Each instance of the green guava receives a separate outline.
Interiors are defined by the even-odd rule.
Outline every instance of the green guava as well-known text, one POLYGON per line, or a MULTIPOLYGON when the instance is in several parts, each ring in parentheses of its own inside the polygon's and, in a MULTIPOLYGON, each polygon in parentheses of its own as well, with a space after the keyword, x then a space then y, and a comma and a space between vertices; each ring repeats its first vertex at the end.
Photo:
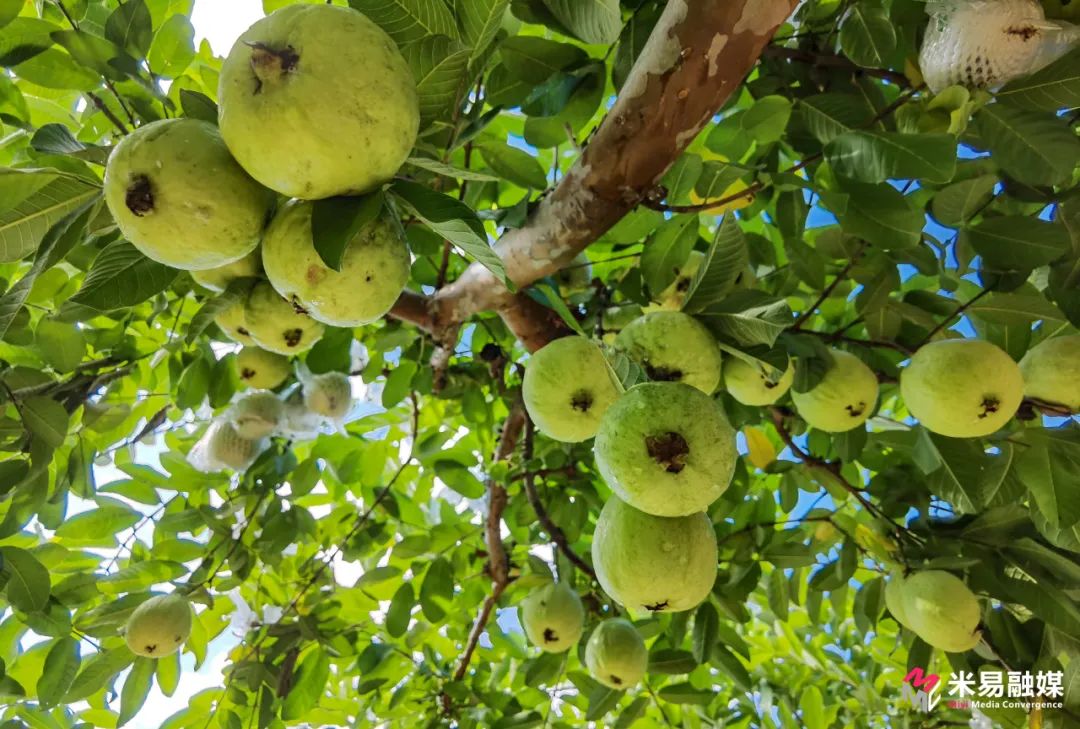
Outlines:
POLYGON ((693 386, 707 394, 714 392, 720 382, 721 370, 721 353, 713 336, 705 326, 691 316, 678 311, 658 311, 646 314, 629 324, 617 337, 615 346, 641 367, 651 381, 680 382, 693 386))
POLYGON ((774 371, 758 365, 754 365, 736 357, 730 357, 725 360, 723 371, 723 386, 737 402, 750 406, 765 406, 775 403, 788 392, 794 379, 794 365, 790 358, 785 370, 777 379, 774 371))
POLYGON ((716 579, 718 553, 716 536, 708 516, 703 513, 671 518, 650 515, 636 509, 613 495, 605 504, 598 518, 592 544, 593 565, 600 585, 615 600, 629 609, 676 612, 693 609, 707 598, 716 579))
POLYGON ((568 297, 575 293, 580 292, 588 288, 592 280, 592 272, 589 259, 583 251, 575 257, 568 266, 557 271, 553 276, 558 286, 559 293, 564 297, 568 297))
POLYGON ((1024 381, 1024 392, 1026 396, 1048 403, 1064 406, 1074 413, 1080 411, 1080 335, 1065 335, 1045 340, 1028 351, 1019 364, 1024 381))
POLYGON ((681 310, 694 278, 705 258, 705 253, 696 250, 691 252, 686 262, 676 270, 676 276, 673 282, 659 294, 654 297, 655 304, 646 307, 645 311, 659 310, 681 310))
POLYGON ((989 435, 1004 427, 1014 415, 1023 400, 1024 381, 1019 367, 1006 352, 989 342, 972 339, 950 339, 936 341, 919 348, 900 375, 900 393, 908 410, 927 430, 950 437, 967 438, 989 435))
POLYGON ((817 385, 807 392, 792 391, 792 399, 799 414, 809 425, 822 431, 836 433, 848 431, 863 424, 873 413, 878 399, 879 385, 875 373, 855 355, 839 350, 830 350, 834 361, 817 385))
POLYGON ((622 618, 613 618, 601 622, 591 634, 586 644, 585 663, 593 678, 607 687, 618 690, 623 690, 634 687, 644 676, 648 666, 648 652, 642 637, 632 623, 622 618))
POLYGON ((198 470, 209 473, 227 469, 243 471, 249 467, 261 451, 264 442, 245 438, 238 433, 230 421, 223 419, 213 421, 200 439, 192 448, 188 456, 189 463, 198 470))
POLYGON ((278 212, 265 233, 262 246, 262 260, 268 279, 280 294, 303 309, 314 319, 333 326, 352 327, 370 323, 382 317, 393 305, 408 281, 410 270, 409 251, 396 226, 385 216, 377 217, 359 230, 349 243, 342 260, 340 271, 335 271, 324 264, 314 246, 312 236, 312 203, 291 201, 278 212))
POLYGON ((199 271, 191 271, 192 279, 201 286, 215 292, 223 292, 228 286, 230 282, 236 279, 259 276, 262 270, 260 253, 257 248, 245 256, 233 262, 220 267, 199 271))
POLYGON ((902 614, 907 620, 907 626, 929 645, 948 652, 958 653, 967 651, 975 647, 980 641, 981 633, 978 629, 981 613, 978 600, 964 582, 950 573, 939 570, 929 570, 909 575, 902 585, 902 614))
POLYGON ((633 304, 626 304, 622 305, 609 307, 604 310, 601 315, 602 328, 607 332, 619 332, 643 314, 643 310, 640 306, 633 304))
POLYGON ((218 91, 220 132, 240 165, 264 185, 287 196, 310 200, 368 192, 389 180, 402 165, 412 149, 419 129, 419 105, 416 84, 408 65, 391 38, 363 14, 350 8, 321 4, 291 4, 258 21, 240 36, 222 66, 218 91))
POLYGON ((896 622, 905 627, 910 628, 910 622, 906 614, 905 604, 905 586, 906 578, 898 571, 893 573, 886 585, 884 593, 886 606, 896 622))
POLYGON ((594 437, 602 415, 619 397, 620 389, 599 347, 585 337, 571 336, 555 340, 534 353, 528 361, 523 381, 522 394, 528 414, 541 432, 553 439, 564 442, 579 442, 594 437))
POLYGON ((636 508, 656 516, 676 517, 703 511, 725 491, 730 483, 738 457, 735 433, 715 401, 697 389, 683 383, 643 383, 632 388, 609 408, 602 418, 594 446, 597 467, 607 483, 618 496, 636 508))
POLYGON ((272 435, 280 424, 284 416, 284 404, 274 393, 264 390, 258 390, 244 395, 233 404, 229 411, 229 418, 237 434, 242 438, 249 440, 256 440, 272 435))
POLYGON ((250 178, 231 156, 216 128, 207 122, 188 118, 162 120, 145 124, 123 138, 110 155, 104 178, 104 198, 121 232, 143 254, 156 261, 182 270, 214 269, 241 258, 255 249, 274 202, 273 194, 250 178))
POLYGON ((135 654, 142 657, 157 658, 170 655, 176 652, 187 639, 191 633, 193 621, 193 612, 189 603, 184 597, 174 594, 153 596, 137 606, 128 619, 124 632, 124 638, 130 650, 135 654))
POLYGON ((255 346, 255 341, 248 330, 245 314, 246 302, 241 299, 230 305, 215 316, 214 321, 218 326, 230 339, 246 346, 255 346))
POLYGON ((566 582, 551 583, 532 592, 523 600, 520 607, 519 618, 525 632, 531 642, 546 652, 559 653, 566 651, 580 639, 584 625, 584 608, 578 595, 566 582))
POLYGON ((257 389, 274 389, 283 383, 292 374, 292 367, 287 357, 260 349, 256 347, 245 347, 236 355, 235 362, 238 376, 241 382, 249 387, 257 389))
POLYGON ((349 377, 339 372, 329 372, 312 376, 303 386, 304 404, 309 411, 318 415, 334 420, 341 420, 347 415, 352 406, 352 386, 349 377))
POLYGON ((325 326, 312 318, 285 299, 267 281, 260 281, 252 290, 245 303, 244 318, 247 331, 254 343, 264 349, 281 354, 295 354, 308 350, 324 335, 325 326))

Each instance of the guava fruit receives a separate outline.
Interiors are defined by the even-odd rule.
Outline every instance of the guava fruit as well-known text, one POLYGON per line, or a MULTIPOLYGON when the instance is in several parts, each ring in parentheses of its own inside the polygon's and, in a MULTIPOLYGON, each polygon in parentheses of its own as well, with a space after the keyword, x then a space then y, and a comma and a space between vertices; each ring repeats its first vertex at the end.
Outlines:
POLYGON ((549 584, 530 593, 521 603, 519 617, 526 634, 531 642, 546 652, 560 653, 570 648, 580 639, 584 624, 584 608, 578 595, 567 583, 560 582, 549 584))
POLYGON ((321 4, 291 4, 254 23, 235 43, 222 66, 218 91, 220 132, 240 165, 264 185, 287 196, 310 200, 368 192, 390 179, 403 164, 414 144, 419 127, 419 105, 416 84, 408 65, 389 36, 363 14, 350 8, 321 4))
POLYGON ((729 357, 725 361, 723 369, 723 386, 735 400, 742 404, 750 406, 763 406, 773 404, 786 394, 794 380, 794 366, 790 358, 784 371, 777 380, 773 371, 759 365, 754 365, 736 357, 729 357))
POLYGON ((989 342, 973 339, 951 339, 932 342, 919 348, 901 373, 900 382, 901 395, 910 414, 931 432, 955 438, 968 438, 988 435, 1005 426, 1016 412, 1023 398, 1024 381, 1019 367, 1006 352, 989 342))
POLYGON ((228 469, 236 471, 244 471, 252 464, 265 445, 265 441, 242 438, 228 419, 220 419, 212 422, 198 442, 194 445, 188 455, 188 462, 196 469, 205 472, 212 472, 228 469))
POLYGON ((585 662, 591 676, 600 683, 612 689, 621 690, 632 688, 643 678, 648 666, 648 652, 642 637, 630 621, 619 618, 603 620, 594 630, 586 643, 585 662))
POLYGON ((657 311, 643 315, 624 328, 617 338, 615 346, 641 367, 651 381, 680 382, 693 386, 707 394, 713 393, 719 384, 721 373, 721 353, 713 336, 705 326, 691 316, 678 311, 657 311))
POLYGON ((950 573, 939 570, 929 570, 908 575, 902 586, 902 615, 908 621, 907 626, 928 644, 944 651, 957 653, 967 651, 975 647, 980 641, 981 633, 978 629, 981 613, 977 598, 963 581, 950 573))
POLYGON ((1047 339, 1029 350, 1022 359, 1019 366, 1024 380, 1024 395, 1048 403, 1065 406, 1072 412, 1080 412, 1080 335, 1067 335, 1047 339))
POLYGON ((571 336, 554 340, 533 354, 528 361, 523 381, 522 394, 528 414, 542 433, 556 440, 566 442, 579 442, 594 437, 602 415, 620 395, 620 389, 599 347, 585 337, 571 336))
POLYGON ((251 179, 230 155, 215 126, 200 120, 184 118, 162 120, 145 124, 123 138, 111 152, 104 178, 104 198, 123 235, 144 255, 166 265, 187 270, 214 269, 241 258, 255 249, 275 199, 272 193, 251 179))
POLYGON ((282 434, 292 439, 307 440, 315 437, 321 432, 326 420, 320 415, 309 410, 305 403, 303 388, 299 387, 290 392, 284 399, 284 413, 281 428, 282 434))
POLYGON ((701 391, 683 383, 643 383, 633 387, 609 408, 601 420, 594 446, 597 467, 607 483, 618 496, 636 508, 656 516, 683 516, 704 510, 726 490, 730 483, 738 456, 735 433, 717 404, 701 391))
POLYGON ((215 316, 214 321, 218 326, 230 339, 246 346, 254 346, 255 342, 248 329, 245 315, 246 301, 242 300, 237 300, 215 316))
POLYGON ((284 416, 284 403, 273 393, 263 389, 245 394, 231 406, 228 417, 238 435, 243 439, 256 440, 272 435, 280 424, 284 416))
POLYGON ((702 512, 682 517, 653 516, 634 508, 616 496, 611 496, 605 504, 598 518, 592 542, 593 565, 600 585, 615 600, 629 609, 674 612, 689 610, 703 602, 709 594, 716 579, 718 554, 716 536, 708 516, 702 512))
POLYGON ((568 266, 557 271, 553 276, 558 286, 559 293, 565 298, 586 289, 592 281, 592 272, 589 259, 584 252, 580 252, 568 266))
POLYGON ((910 622, 907 616, 904 603, 906 578, 898 571, 893 573, 887 582, 884 593, 886 606, 896 621, 904 627, 910 627, 910 622))
POLYGON ((370 323, 382 317, 393 305, 408 281, 410 270, 409 251, 396 226, 385 216, 377 217, 359 230, 348 244, 339 271, 335 271, 324 264, 314 246, 312 238, 312 203, 291 201, 278 212, 265 233, 261 249, 263 266, 272 285, 282 296, 302 308, 314 319, 333 326, 350 327, 370 323))
POLYGON ((261 348, 281 354, 296 354, 310 349, 322 336, 325 330, 324 325, 312 318, 285 299, 267 281, 260 281, 252 290, 245 303, 244 313, 245 327, 252 340, 261 348))
POLYGON ((230 282, 236 279, 259 276, 262 271, 260 251, 256 249, 250 253, 235 261, 216 268, 191 272, 192 279, 201 286, 215 292, 223 292, 228 286, 230 282))
POLYGON ((807 392, 792 391, 792 399, 799 414, 809 425, 822 431, 836 433, 848 431, 863 424, 873 413, 878 399, 879 387, 877 378, 873 371, 856 356, 840 350, 830 350, 834 361, 817 385, 807 392))
POLYGON ((260 349, 256 347, 245 347, 236 355, 235 363, 240 381, 249 387, 257 389, 273 389, 282 384, 292 372, 292 367, 287 357, 260 349))
POLYGON ((348 414, 352 406, 352 386, 349 377, 339 372, 328 372, 323 374, 313 375, 303 383, 304 404, 309 411, 332 420, 340 421, 348 414))
POLYGON ((691 251, 687 261, 677 269, 675 280, 659 294, 654 296, 654 305, 646 307, 646 311, 657 310, 681 310, 694 278, 705 258, 705 253, 698 251, 691 251))
POLYGON ((170 655, 178 650, 191 633, 193 621, 193 614, 190 604, 184 597, 174 594, 154 596, 139 604, 129 617, 124 630, 124 638, 130 650, 138 656, 156 658, 170 655))

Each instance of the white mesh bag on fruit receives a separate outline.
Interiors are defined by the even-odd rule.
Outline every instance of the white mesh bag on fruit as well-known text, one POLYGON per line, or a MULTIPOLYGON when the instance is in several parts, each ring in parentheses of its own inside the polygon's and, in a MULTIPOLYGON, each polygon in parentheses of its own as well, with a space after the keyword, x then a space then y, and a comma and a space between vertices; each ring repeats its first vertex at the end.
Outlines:
POLYGON ((217 419, 211 423, 204 434, 188 454, 188 462, 197 470, 208 473, 229 469, 240 472, 246 470, 267 445, 267 439, 252 440, 241 437, 227 419, 217 419))

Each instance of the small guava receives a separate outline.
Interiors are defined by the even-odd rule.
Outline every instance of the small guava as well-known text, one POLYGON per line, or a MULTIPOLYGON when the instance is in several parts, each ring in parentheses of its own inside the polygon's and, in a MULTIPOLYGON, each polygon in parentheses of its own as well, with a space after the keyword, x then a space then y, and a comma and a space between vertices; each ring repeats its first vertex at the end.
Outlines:
POLYGON ((325 423, 325 418, 318 414, 313 412, 306 406, 302 387, 297 387, 286 396, 284 402, 285 409, 281 427, 282 434, 292 439, 299 440, 306 440, 316 437, 322 430, 325 423))
POLYGON ((558 286, 559 293, 564 297, 568 297, 573 294, 578 293, 588 288, 592 280, 592 273, 590 261, 585 253, 581 252, 565 267, 556 272, 553 276, 558 286))
POLYGON ((906 625, 929 645, 948 652, 958 653, 970 650, 978 644, 981 638, 981 633, 978 628, 981 616, 978 599, 963 581, 950 573, 939 570, 930 570, 915 573, 907 577, 902 586, 902 603, 901 614, 907 621, 906 625))
POLYGON ((777 376, 778 372, 759 365, 751 364, 738 357, 730 357, 725 360, 723 372, 723 381, 724 387, 736 401, 744 405, 753 406, 766 406, 774 403, 786 394, 794 380, 794 365, 790 358, 785 370, 777 376))
POLYGON ((220 419, 212 422, 198 442, 194 445, 188 455, 188 461, 196 469, 207 473, 228 469, 236 471, 244 471, 250 466, 264 447, 265 441, 242 438, 228 419, 220 419))
POLYGON ((1025 354, 1019 365, 1024 381, 1026 396, 1047 403, 1064 406, 1074 413, 1080 411, 1080 335, 1067 335, 1050 338, 1035 346, 1025 354))
POLYGON ((352 394, 352 385, 348 376, 339 372, 328 372, 323 374, 313 375, 304 382, 303 388, 304 404, 309 411, 329 419, 337 421, 344 419, 351 409, 353 401, 352 394))
POLYGON ((989 342, 973 339, 949 339, 932 342, 919 348, 901 373, 900 392, 908 411, 926 428, 934 433, 957 438, 969 438, 989 435, 1004 427, 1017 411, 1023 399, 1024 383, 1020 368, 1006 352, 989 342))
POLYGON ((531 642, 546 652, 559 653, 566 651, 580 639, 584 625, 584 608, 578 595, 567 583, 560 582, 549 584, 533 591, 521 603, 519 617, 522 627, 531 642))
POLYGON ((408 281, 410 270, 410 254, 397 226, 387 216, 379 216, 360 229, 349 242, 338 272, 326 266, 315 249, 312 236, 312 203, 291 200, 278 212, 266 232, 262 244, 262 260, 268 279, 279 293, 318 321, 335 326, 350 327, 371 323, 384 315, 393 305, 408 281))
POLYGON ((900 571, 893 573, 886 585, 884 593, 886 606, 896 622, 905 627, 909 627, 910 622, 907 616, 904 601, 906 587, 905 586, 906 579, 900 571))
POLYGON ((191 633, 193 621, 193 612, 187 599, 177 594, 156 595, 139 604, 129 617, 124 630, 124 637, 128 647, 135 655, 151 658, 157 658, 170 655, 176 652, 187 639, 191 633))
POLYGON ((839 350, 830 350, 833 362, 817 385, 805 393, 792 390, 792 399, 799 414, 810 426, 822 431, 834 433, 845 432, 862 425, 873 413, 878 400, 879 386, 875 373, 855 355, 839 350))
POLYGON ((676 275, 674 281, 663 291, 654 297, 655 304, 646 308, 646 311, 659 309, 664 310, 681 310, 694 278, 705 258, 705 253, 696 250, 691 252, 685 263, 676 269, 676 275))
POLYGON ((392 39, 367 16, 351 8, 322 4, 291 4, 259 20, 239 37, 222 66, 218 91, 220 132, 240 165, 264 185, 283 194, 309 200, 368 192, 390 179, 398 171, 413 147, 419 127, 419 104, 416 83, 408 65, 392 39))
POLYGON ((284 416, 284 404, 274 393, 264 390, 258 390, 244 395, 231 406, 228 415, 235 431, 240 437, 250 440, 257 440, 272 435, 281 423, 284 416))
POLYGON ((325 326, 312 318, 285 299, 267 281, 261 281, 254 286, 245 303, 244 312, 245 328, 255 344, 264 349, 286 355, 299 353, 308 350, 324 335, 325 326))
POLYGON ((259 389, 274 389, 286 381, 292 372, 292 367, 287 357, 252 346, 243 348, 236 356, 235 361, 238 376, 241 382, 248 387, 259 389))
POLYGON ((613 618, 602 621, 594 630, 586 643, 585 662, 591 676, 600 683, 612 689, 623 690, 631 688, 640 682, 648 667, 648 652, 643 639, 632 623, 622 618, 613 618))
POLYGON ((192 279, 201 286, 215 292, 223 292, 233 280, 259 276, 262 272, 260 251, 256 249, 247 255, 231 263, 216 268, 191 272, 192 279))
POLYGON ((237 300, 221 311, 214 317, 214 321, 226 336, 238 343, 247 346, 255 346, 255 341, 250 335, 245 316, 245 300, 237 300))
POLYGON ((602 327, 605 332, 613 332, 618 333, 642 315, 643 311, 641 307, 635 304, 624 304, 605 308, 601 315, 601 319, 602 327))
POLYGON ((109 158, 103 183, 106 202, 123 235, 144 255, 163 264, 186 270, 202 270, 220 267, 245 256, 255 248, 275 200, 273 194, 250 178, 231 156, 214 125, 191 118, 159 120, 141 126, 118 142, 109 158))
POLYGON ((721 352, 713 336, 706 327, 690 315, 675 311, 657 311, 646 314, 629 324, 617 337, 615 346, 643 369, 650 380, 665 382, 682 382, 709 394, 715 391, 720 381, 721 371, 721 352))
POLYGON ((643 383, 633 387, 609 408, 602 418, 594 446, 597 467, 607 483, 618 496, 636 508, 656 516, 676 517, 703 511, 728 488, 738 459, 735 433, 716 402, 696 388, 680 383, 643 383))
POLYGON ((579 442, 594 437, 602 415, 619 397, 620 389, 600 348, 585 337, 571 336, 554 340, 533 354, 528 361, 523 381, 522 394, 528 414, 540 431, 552 439, 564 442, 579 442))
POLYGON ((592 557, 597 579, 608 595, 628 609, 673 612, 690 610, 705 600, 712 590, 718 567, 718 547, 712 524, 705 512, 675 518, 654 516, 636 509, 613 495, 605 504, 598 518, 592 542, 592 557))

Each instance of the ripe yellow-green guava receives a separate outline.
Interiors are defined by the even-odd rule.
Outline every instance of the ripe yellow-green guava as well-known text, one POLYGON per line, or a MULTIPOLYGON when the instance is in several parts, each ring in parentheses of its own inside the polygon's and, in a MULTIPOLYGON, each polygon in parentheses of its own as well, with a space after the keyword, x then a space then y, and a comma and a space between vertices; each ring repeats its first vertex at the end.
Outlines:
POLYGON ((104 177, 104 195, 108 206, 122 233, 134 246, 151 259, 173 267, 188 270, 213 269, 241 258, 255 249, 275 200, 273 194, 250 178, 231 156, 214 125, 188 118, 163 120, 143 125, 119 141, 110 156, 104 177))
POLYGON ((215 316, 214 321, 218 326, 230 339, 246 346, 254 346, 255 342, 248 329, 245 314, 246 302, 242 300, 237 300, 215 316))
POLYGON ((651 381, 680 382, 693 386, 707 394, 713 393, 719 384, 721 373, 721 353, 713 336, 705 326, 691 316, 678 311, 656 311, 644 315, 626 326, 617 337, 615 346, 641 367, 651 381))
POLYGON ((906 578, 901 572, 897 571, 892 574, 886 585, 884 593, 886 606, 896 621, 896 622, 905 627, 910 627, 910 622, 907 616, 904 603, 906 578))
POLYGON ((273 389, 282 384, 292 372, 292 367, 288 358, 282 355, 266 351, 256 347, 245 347, 236 355, 235 362, 238 376, 241 382, 249 387, 257 389, 273 389))
POLYGON ((257 248, 245 256, 233 262, 217 268, 191 272, 192 279, 205 288, 217 292, 223 292, 232 280, 243 278, 256 277, 261 274, 261 254, 257 248))
POLYGON ((1019 364, 1024 381, 1024 392, 1026 396, 1048 403, 1064 406, 1074 413, 1080 411, 1080 335, 1066 335, 1045 340, 1028 351, 1019 364))
POLYGON ((177 651, 190 635, 193 621, 193 614, 190 604, 184 597, 174 594, 153 596, 136 607, 128 619, 124 632, 125 641, 132 652, 141 657, 157 658, 170 655, 177 651))
POLYGON ((702 512, 682 517, 659 517, 638 510, 613 495, 605 504, 598 518, 592 542, 593 565, 600 585, 615 600, 629 609, 674 612, 689 610, 703 602, 709 594, 716 579, 718 550, 716 536, 708 516, 702 512))
POLYGON ((352 386, 349 377, 339 372, 329 372, 311 376, 303 385, 304 404, 309 411, 332 420, 341 420, 347 415, 352 406, 352 386))
POLYGON ((324 264, 314 246, 312 236, 312 203, 291 201, 278 212, 265 233, 261 249, 264 269, 272 285, 282 296, 302 308, 314 319, 333 326, 350 327, 370 323, 382 317, 394 304, 408 280, 410 269, 409 251, 396 226, 385 216, 378 217, 359 230, 349 243, 342 260, 340 271, 335 271, 324 264))
POLYGON ((792 391, 792 399, 799 414, 809 425, 823 431, 836 433, 848 431, 863 424, 873 413, 878 399, 879 387, 877 378, 873 371, 856 356, 840 350, 830 350, 834 361, 817 385, 807 392, 792 391))
POLYGON ((963 581, 950 573, 939 570, 929 570, 909 575, 901 586, 902 615, 907 621, 906 625, 929 645, 948 652, 965 652, 975 647, 980 641, 981 633, 978 629, 981 613, 977 598, 963 581))
POLYGON ((261 348, 281 354, 294 354, 308 350, 323 336, 325 329, 323 324, 313 319, 284 298, 267 281, 261 281, 254 286, 245 303, 244 314, 245 327, 252 340, 261 348))
POLYGON ((730 357, 725 360, 723 371, 723 381, 724 387, 736 401, 748 406, 763 406, 773 404, 786 394, 794 379, 794 363, 789 359, 786 370, 776 379, 776 372, 759 365, 754 365, 736 357, 730 357))
POLYGON ((588 287, 592 279, 592 271, 589 259, 583 251, 575 257, 568 266, 556 272, 553 277, 557 283, 559 292, 564 298, 584 290, 588 287))
POLYGON ((199 440, 192 448, 188 455, 188 461, 196 469, 205 472, 214 472, 226 469, 237 471, 246 470, 260 453, 265 444, 265 440, 254 440, 241 437, 228 418, 213 421, 199 440))
POLYGON ((556 339, 532 355, 528 361, 522 387, 523 400, 530 417, 542 433, 556 440, 566 442, 579 442, 594 437, 602 415, 619 396, 620 389, 599 347, 581 335, 556 339))
POLYGON ((594 446, 597 467, 607 483, 618 496, 636 508, 653 515, 675 517, 703 511, 725 491, 730 483, 738 456, 735 433, 715 401, 697 389, 683 383, 642 383, 632 388, 609 408, 602 418, 594 446))
POLYGON ((236 42, 222 66, 218 91, 220 131, 234 157, 245 170, 267 187, 289 196, 308 200, 368 192, 390 179, 402 165, 414 145, 419 126, 419 105, 416 84, 408 65, 389 36, 363 14, 350 8, 321 4, 293 4, 280 9, 253 24, 236 42))
POLYGON ((601 622, 591 634, 586 644, 585 662, 591 676, 601 684, 617 690, 625 690, 633 687, 643 678, 648 666, 648 651, 642 638, 632 623, 622 618, 613 618, 601 622))
POLYGON ((546 652, 560 653, 570 648, 580 639, 584 624, 584 608, 578 595, 567 583, 559 582, 549 584, 530 593, 522 602, 520 607, 519 618, 525 632, 531 642, 546 652))
POLYGON ((674 281, 659 294, 654 296, 655 303, 646 307, 645 311, 662 310, 681 310, 692 283, 705 257, 704 253, 700 251, 691 251, 687 261, 677 269, 674 281))
POLYGON ((972 339, 950 339, 933 342, 919 348, 901 373, 900 382, 901 395, 908 410, 927 430, 950 437, 967 438, 989 435, 1004 427, 1016 412, 1023 399, 1024 381, 1019 367, 1006 352, 989 342, 972 339))
POLYGON ((243 439, 256 440, 272 435, 280 424, 284 416, 284 403, 273 393, 263 389, 245 394, 232 405, 229 411, 229 418, 237 434, 243 439))

